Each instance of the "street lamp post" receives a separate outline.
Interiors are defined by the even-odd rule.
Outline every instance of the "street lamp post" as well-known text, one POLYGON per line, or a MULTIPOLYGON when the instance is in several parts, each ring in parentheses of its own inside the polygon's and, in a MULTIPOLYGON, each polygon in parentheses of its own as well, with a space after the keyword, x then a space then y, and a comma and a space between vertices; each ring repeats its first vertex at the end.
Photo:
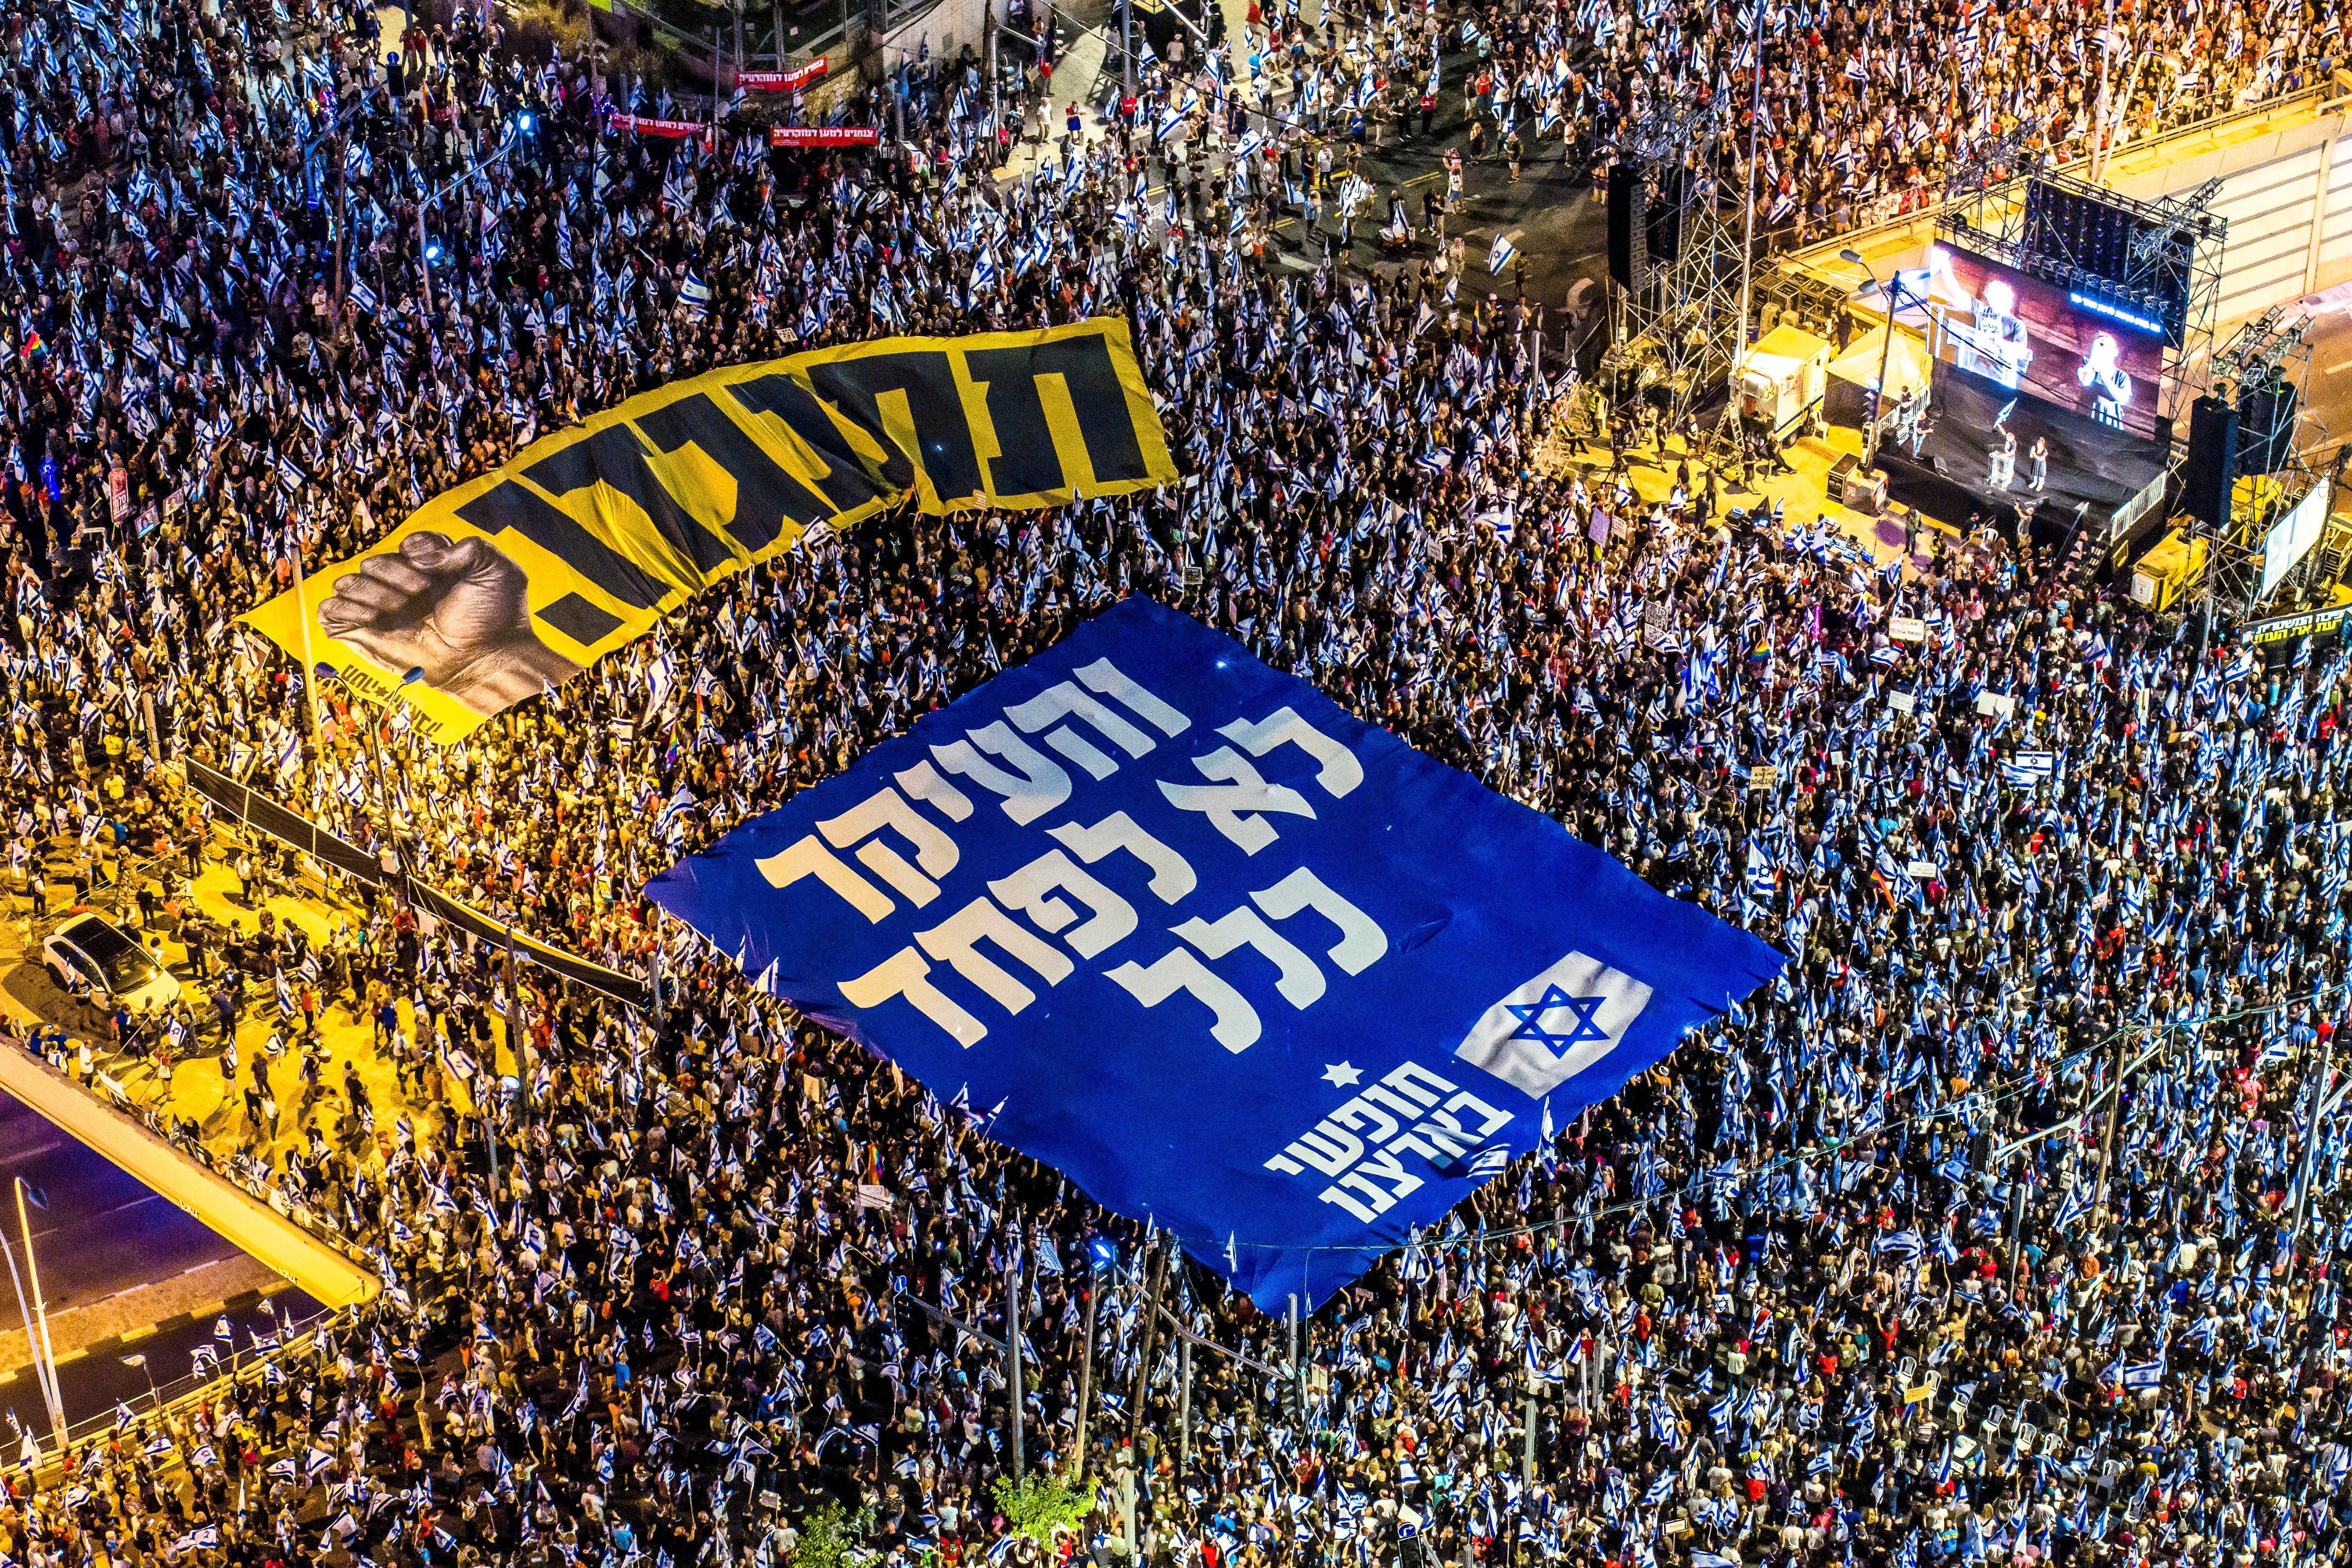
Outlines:
POLYGON ((18 1175, 13 1182, 26 1257, 26 1273, 31 1285, 35 1320, 37 1323, 39 1338, 36 1359, 47 1362, 54 1432, 62 1455, 67 1429, 56 1371, 56 1360, 48 1328, 26 1207, 28 1194, 35 1207, 47 1208, 46 1194, 18 1175))
POLYGON ((1007 1250, 1004 1317, 1010 1417, 1012 1478, 1016 1488, 1021 1483, 1024 1468, 1024 1401, 1021 1343, 1021 1309, 1022 1263, 1018 1242, 1007 1250))
POLYGON ((54 1384, 52 1370, 43 1357, 34 1313, 27 1304, 21 1276, 17 1268, 14 1247, 8 1242, 4 1231, 0 1231, 0 1256, 5 1256, 18 1301, 36 1375, 52 1420, 53 1431, 58 1436, 61 1446, 64 1427, 60 1397, 54 1384))
POLYGON ((1873 388, 1871 417, 1866 432, 1862 467, 1866 473, 1874 468, 1886 402, 1885 382, 1889 363, 1896 314, 1900 308, 1901 280, 1899 268, 1892 284, 1882 283, 1865 259, 1852 247, 1841 251, 1841 258, 1863 268, 1885 301, 1886 314, 1879 368, 1873 388))
POLYGON ((534 117, 525 110, 509 126, 505 141, 494 151, 419 203, 417 214, 417 225, 422 287, 429 323, 434 308, 430 280, 430 267, 434 252, 426 233, 425 214, 428 209, 510 153, 521 135, 530 130, 534 117))

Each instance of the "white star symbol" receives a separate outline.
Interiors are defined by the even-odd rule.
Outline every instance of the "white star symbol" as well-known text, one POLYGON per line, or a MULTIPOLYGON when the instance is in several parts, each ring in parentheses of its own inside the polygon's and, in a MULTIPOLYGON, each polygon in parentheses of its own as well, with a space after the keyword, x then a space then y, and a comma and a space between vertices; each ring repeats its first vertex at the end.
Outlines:
POLYGON ((1343 1061, 1337 1064, 1328 1065, 1321 1076, 1325 1080, 1338 1087, 1353 1087, 1362 1076, 1361 1069, 1354 1068, 1350 1063, 1343 1061))

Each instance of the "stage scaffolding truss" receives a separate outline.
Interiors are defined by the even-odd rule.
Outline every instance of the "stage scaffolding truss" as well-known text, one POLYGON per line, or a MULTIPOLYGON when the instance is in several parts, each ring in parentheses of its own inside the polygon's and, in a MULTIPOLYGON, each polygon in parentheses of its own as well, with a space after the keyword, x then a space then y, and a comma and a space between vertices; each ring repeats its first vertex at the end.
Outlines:
POLYGON ((2196 525, 2212 551, 2204 581, 2208 610, 2233 622, 2252 615, 2268 597, 2299 590, 2302 576, 2319 570, 2320 551, 2313 550, 2264 595, 2263 583, 2268 536, 2273 526, 2316 487, 2331 484, 2330 477, 2312 469, 2294 437, 2307 388, 2312 349, 2305 337, 2310 319, 2275 305, 2242 328, 2211 355, 2211 395, 2237 408, 2237 474, 2233 481, 2230 526, 2217 537, 2196 525), (2249 465, 2242 455, 2267 454, 2249 465))
POLYGON ((1642 221, 1633 240, 1642 261, 1633 288, 1619 283, 1612 288, 1612 347, 1602 362, 1603 383, 1621 407, 1643 400, 1661 410, 1668 428, 1680 423, 1694 406, 1729 381, 1739 342, 1741 234, 1727 217, 1720 148, 1729 117, 1721 98, 1654 97, 1640 107, 1621 135, 1615 179, 1632 171, 1643 183, 1642 221))

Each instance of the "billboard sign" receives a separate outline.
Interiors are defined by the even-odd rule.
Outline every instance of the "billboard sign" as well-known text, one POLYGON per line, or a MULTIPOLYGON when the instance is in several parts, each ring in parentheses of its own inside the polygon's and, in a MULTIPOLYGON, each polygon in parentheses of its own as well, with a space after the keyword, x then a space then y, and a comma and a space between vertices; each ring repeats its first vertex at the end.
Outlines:
POLYGON ((2265 535, 2262 582, 2257 599, 2266 599, 2284 576, 2319 541, 2326 524, 2331 485, 2323 479, 2273 523, 2265 535))

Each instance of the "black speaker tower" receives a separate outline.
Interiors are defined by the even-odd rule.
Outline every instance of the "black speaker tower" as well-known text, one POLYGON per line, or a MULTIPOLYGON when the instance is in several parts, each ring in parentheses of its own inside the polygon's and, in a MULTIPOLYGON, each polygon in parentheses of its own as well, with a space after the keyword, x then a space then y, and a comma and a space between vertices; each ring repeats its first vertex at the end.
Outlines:
POLYGON ((2184 468, 2184 507, 2193 516, 2220 532, 2227 532, 2231 516, 2231 501, 2238 455, 2239 417, 2236 408, 2210 395, 2199 397, 2192 405, 2189 449, 2184 468))
POLYGON ((2238 474, 2268 474, 2291 465, 2300 404, 2294 384, 2272 379, 2241 386, 2238 401, 2239 418, 2238 474))
POLYGON ((1607 216, 1607 249, 1611 277, 1620 287, 1637 292, 1642 289, 1647 267, 1647 216, 1643 177, 1639 165, 1622 163, 1612 165, 1608 172, 1607 216))

